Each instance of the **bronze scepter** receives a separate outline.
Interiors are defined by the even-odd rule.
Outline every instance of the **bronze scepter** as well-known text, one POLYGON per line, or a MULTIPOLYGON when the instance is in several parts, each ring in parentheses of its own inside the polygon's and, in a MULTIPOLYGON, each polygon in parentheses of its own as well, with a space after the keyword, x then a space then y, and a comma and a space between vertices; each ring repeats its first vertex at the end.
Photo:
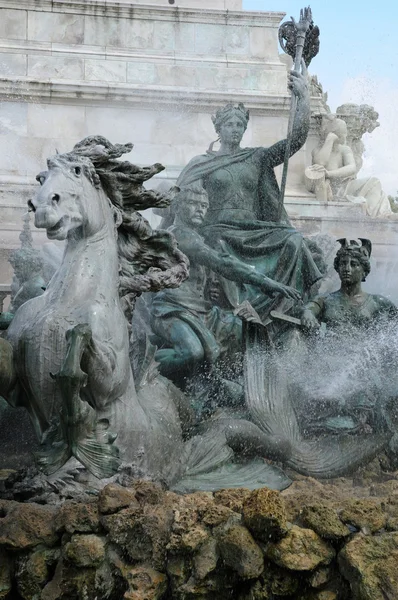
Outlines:
MULTIPOLYGON (((279 29, 279 38, 280 44, 284 52, 290 55, 294 60, 294 71, 303 71, 303 60, 307 67, 313 58, 319 52, 319 28, 313 25, 311 8, 308 7, 300 10, 300 19, 297 23, 292 16, 290 21, 283 23, 279 29)), ((280 202, 283 204, 286 186, 288 166, 288 162, 290 157, 291 141, 294 121, 297 105, 297 98, 292 94, 288 126, 287 140, 284 160, 280 194, 280 202)))

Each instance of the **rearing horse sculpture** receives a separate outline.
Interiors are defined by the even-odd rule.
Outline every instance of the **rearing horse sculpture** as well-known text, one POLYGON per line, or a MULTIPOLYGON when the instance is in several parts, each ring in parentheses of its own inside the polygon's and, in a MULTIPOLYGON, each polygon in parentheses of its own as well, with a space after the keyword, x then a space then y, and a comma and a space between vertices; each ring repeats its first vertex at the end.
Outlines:
POLYGON ((165 232, 154 232, 136 209, 165 204, 165 199, 157 193, 145 190, 142 183, 164 168, 160 165, 142 169, 116 159, 133 148, 131 144, 114 146, 99 136, 81 141, 70 154, 58 155, 48 160, 48 170, 37 177, 41 187, 36 197, 28 202, 38 228, 45 228, 50 240, 67 240, 62 265, 50 282, 44 294, 25 303, 17 312, 0 347, 3 363, 8 365, 8 370, 2 381, 2 393, 11 404, 25 406, 29 412, 37 434, 45 446, 38 459, 47 473, 55 472, 73 455, 98 477, 108 477, 116 471, 121 460, 137 466, 138 471, 161 477, 171 462, 178 462, 182 442, 177 411, 170 395, 158 381, 157 389, 145 394, 144 401, 137 395, 129 359, 129 334, 127 321, 135 296, 141 292, 179 285, 188 276, 188 260, 178 249, 172 236, 165 232))

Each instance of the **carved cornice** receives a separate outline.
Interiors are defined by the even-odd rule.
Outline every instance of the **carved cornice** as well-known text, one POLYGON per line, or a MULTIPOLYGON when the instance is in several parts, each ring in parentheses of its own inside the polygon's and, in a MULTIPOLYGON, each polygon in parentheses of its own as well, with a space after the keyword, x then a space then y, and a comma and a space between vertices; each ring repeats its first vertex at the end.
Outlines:
MULTIPOLYGON (((186 65, 191 66, 199 62, 198 57, 182 53, 146 51, 141 49, 121 48, 109 46, 92 46, 84 44, 64 44, 60 43, 26 40, 8 40, 0 39, 0 59, 2 52, 19 54, 51 56, 64 55, 86 59, 88 58, 100 60, 109 59, 143 62, 152 62, 156 64, 186 65)), ((203 65, 219 67, 233 66, 238 68, 259 67, 282 70, 286 68, 279 60, 274 60, 226 54, 218 55, 200 55, 200 63, 203 65)))
POLYGON ((41 80, 28 77, 8 78, 2 77, 0 81, 0 96, 3 102, 5 100, 34 102, 39 101, 55 103, 70 103, 82 105, 113 105, 142 106, 146 104, 147 108, 184 106, 189 107, 195 112, 213 110, 231 100, 231 95, 235 102, 242 102, 253 111, 267 112, 268 115, 275 112, 279 114, 289 110, 290 101, 288 96, 272 96, 259 92, 195 90, 191 88, 180 88, 161 86, 145 86, 141 84, 127 84, 123 83, 110 85, 99 82, 85 82, 69 80, 41 80))
MULTIPOLYGON (((211 112, 224 105, 233 98, 234 102, 243 102, 252 114, 271 116, 287 116, 290 106, 290 95, 272 95, 261 92, 229 91, 194 90, 190 88, 179 88, 160 86, 144 86, 140 84, 115 84, 109 85, 96 82, 85 82, 69 80, 39 80, 28 77, 10 78, 2 77, 0 81, 0 101, 11 101, 38 102, 89 106, 94 105, 144 107, 155 110, 169 108, 183 107, 194 112, 211 112)), ((311 108, 313 113, 319 112, 319 98, 311 98, 311 108)))
POLYGON ((123 2, 111 0, 0 0, 0 8, 77 14, 110 17, 142 19, 153 19, 167 21, 175 21, 224 25, 255 26, 276 28, 285 16, 284 12, 242 11, 236 11, 212 9, 186 8, 169 6, 147 5, 139 5, 132 2, 123 2))

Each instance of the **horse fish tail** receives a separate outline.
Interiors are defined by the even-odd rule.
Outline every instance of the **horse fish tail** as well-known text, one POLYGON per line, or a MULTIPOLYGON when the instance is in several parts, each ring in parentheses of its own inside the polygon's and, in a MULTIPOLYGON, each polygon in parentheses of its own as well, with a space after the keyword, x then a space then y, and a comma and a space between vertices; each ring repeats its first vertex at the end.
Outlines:
POLYGON ((299 425, 294 407, 290 399, 286 376, 278 365, 268 341, 264 336, 263 328, 250 324, 245 324, 244 331, 246 345, 244 366, 245 376, 245 395, 247 406, 250 412, 252 421, 263 431, 268 434, 284 438, 293 444, 298 443, 301 439, 301 435, 299 425))
POLYGON ((375 434, 327 436, 311 441, 303 441, 292 449, 292 456, 287 460, 286 465, 303 475, 321 479, 339 477, 353 472, 359 467, 369 462, 379 454, 388 444, 392 436, 391 432, 375 434))

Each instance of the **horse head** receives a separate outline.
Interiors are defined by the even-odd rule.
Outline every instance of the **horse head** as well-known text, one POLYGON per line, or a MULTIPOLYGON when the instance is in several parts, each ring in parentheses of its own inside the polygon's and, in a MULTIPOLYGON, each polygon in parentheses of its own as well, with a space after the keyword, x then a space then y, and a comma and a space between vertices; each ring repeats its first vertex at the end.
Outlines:
POLYGON ((102 229, 107 221, 112 221, 112 215, 108 201, 100 183, 99 178, 91 161, 86 157, 77 155, 73 153, 67 154, 60 154, 47 160, 48 170, 38 174, 36 178, 41 187, 34 199, 28 201, 28 207, 34 214, 36 227, 47 229, 47 238, 55 240, 63 240, 73 237, 89 237, 102 229))

